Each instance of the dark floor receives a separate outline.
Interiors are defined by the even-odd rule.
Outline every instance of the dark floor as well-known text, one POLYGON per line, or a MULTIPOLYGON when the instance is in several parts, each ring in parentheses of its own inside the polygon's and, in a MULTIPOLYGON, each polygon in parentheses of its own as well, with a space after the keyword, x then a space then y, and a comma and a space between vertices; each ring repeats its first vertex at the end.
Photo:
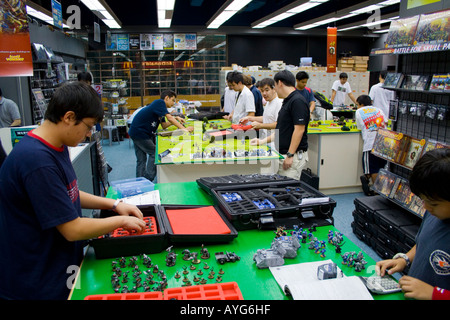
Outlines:
MULTIPOLYGON (((119 180, 132 178, 136 177, 135 172, 136 159, 133 144, 127 139, 122 140, 124 141, 116 142, 113 142, 110 147, 108 139, 103 141, 103 148, 107 162, 113 169, 109 174, 109 182, 119 180)), ((382 260, 372 248, 357 238, 354 234, 351 227, 351 223, 353 219, 352 213, 354 209, 354 199, 365 195, 362 193, 356 193, 333 195, 329 195, 335 202, 336 200, 337 205, 333 212, 333 216, 335 220, 334 226, 339 230, 355 244, 365 252, 373 259, 376 261, 382 260)))

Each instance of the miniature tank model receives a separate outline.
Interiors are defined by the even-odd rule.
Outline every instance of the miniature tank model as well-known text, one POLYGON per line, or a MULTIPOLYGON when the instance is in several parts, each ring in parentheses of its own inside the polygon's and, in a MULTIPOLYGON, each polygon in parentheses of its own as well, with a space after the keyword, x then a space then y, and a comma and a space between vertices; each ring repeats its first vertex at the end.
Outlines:
POLYGON ((264 268, 280 266, 284 264, 284 260, 282 256, 275 252, 271 249, 265 250, 267 249, 258 249, 253 258, 255 262, 257 267, 261 269, 264 268))
POLYGON ((279 242, 282 247, 284 248, 285 252, 283 258, 294 258, 297 256, 297 252, 301 245, 297 237, 291 236, 283 236, 281 237, 275 238, 272 244, 272 246, 273 246, 275 242, 279 242))
POLYGON ((258 268, 266 268, 271 267, 280 266, 284 264, 284 258, 283 258, 286 253, 285 249, 280 241, 274 240, 272 244, 270 249, 258 249, 253 258, 258 268))
POLYGON ((226 262, 235 262, 240 260, 240 257, 238 256, 233 252, 225 252, 227 253, 221 252, 216 252, 215 255, 216 260, 219 264, 223 264, 226 262))

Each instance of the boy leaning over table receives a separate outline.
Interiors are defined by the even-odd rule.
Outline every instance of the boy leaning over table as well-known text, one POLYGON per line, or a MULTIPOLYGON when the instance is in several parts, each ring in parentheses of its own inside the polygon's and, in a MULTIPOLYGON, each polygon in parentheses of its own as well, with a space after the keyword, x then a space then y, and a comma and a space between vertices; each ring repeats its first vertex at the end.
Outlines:
POLYGON ((422 199, 426 211, 416 239, 416 244, 409 252, 396 254, 392 259, 381 261, 376 264, 377 273, 384 277, 386 272, 390 274, 403 271, 407 266, 411 266, 407 276, 400 277, 399 284, 404 293, 406 298, 425 300, 450 300, 450 189, 448 184, 450 180, 450 149, 446 148, 430 150, 417 162, 413 169, 409 180, 411 191, 422 199))
POLYGON ((74 147, 91 135, 91 130, 103 117, 103 106, 95 90, 87 84, 80 82, 73 82, 58 88, 48 106, 43 123, 23 137, 8 156, 2 166, 0 172, 0 299, 29 300, 54 300, 67 299, 72 285, 70 279, 74 278, 73 271, 79 267, 83 256, 84 241, 110 232, 118 228, 142 232, 145 227, 142 212, 135 206, 115 200, 88 194, 78 189, 78 183, 69 155, 68 147, 74 147), (81 208, 92 209, 113 209, 119 215, 106 218, 87 218, 81 216, 81 208))

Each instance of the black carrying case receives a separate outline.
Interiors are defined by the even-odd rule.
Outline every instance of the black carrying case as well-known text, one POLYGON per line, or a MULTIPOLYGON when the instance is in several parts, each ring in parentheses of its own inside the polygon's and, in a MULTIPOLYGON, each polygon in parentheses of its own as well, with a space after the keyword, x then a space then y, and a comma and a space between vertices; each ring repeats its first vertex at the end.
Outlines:
MULTIPOLYGON (((163 218, 161 215, 161 211, 158 207, 158 205, 138 205, 139 208, 145 217, 152 216, 155 218, 157 226, 157 234, 147 234, 117 237, 101 237, 89 240, 89 244, 93 247, 97 259, 113 258, 143 254, 158 253, 164 250, 169 246, 168 241, 166 228, 163 222, 163 218)), ((118 215, 114 211, 108 210, 102 210, 100 213, 100 218, 104 218, 118 215)))
POLYGON ((333 225, 334 221, 332 215, 336 202, 305 183, 301 181, 278 175, 255 175, 235 175, 218 177, 202 178, 197 180, 198 185, 212 196, 216 205, 221 209, 237 230, 262 229, 274 229, 278 226, 284 226, 288 228, 298 225, 303 227, 333 225), (275 208, 259 208, 253 201, 263 201, 268 199, 275 208), (228 202, 224 199, 230 194, 239 194, 240 200, 228 202), (318 201, 307 204, 301 204, 302 199, 318 199, 326 201, 318 201))
POLYGON ((312 173, 311 169, 309 168, 305 169, 303 169, 300 177, 300 181, 302 181, 314 188, 318 190, 319 188, 319 178, 316 174, 312 173))
POLYGON ((159 210, 165 226, 166 227, 168 240, 170 244, 194 244, 196 245, 203 244, 226 243, 231 241, 238 236, 238 232, 234 227, 228 220, 221 210, 216 205, 214 208, 227 226, 230 230, 230 234, 175 234, 172 228, 168 217, 165 210, 172 209, 170 210, 190 209, 202 207, 206 207, 207 206, 184 205, 162 205, 157 207, 157 210, 159 210))

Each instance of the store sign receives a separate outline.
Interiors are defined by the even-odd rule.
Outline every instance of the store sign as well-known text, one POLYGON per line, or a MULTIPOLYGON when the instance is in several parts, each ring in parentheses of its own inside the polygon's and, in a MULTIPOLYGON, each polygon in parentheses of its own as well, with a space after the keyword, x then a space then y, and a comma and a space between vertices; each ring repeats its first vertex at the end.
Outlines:
POLYGON ((52 13, 54 25, 55 26, 61 29, 63 28, 62 14, 62 10, 61 3, 55 0, 52 0, 51 4, 52 6, 52 13))
POLYGON ((337 28, 333 28, 329 27, 327 29, 327 71, 328 73, 332 73, 336 72, 336 66, 337 60, 336 56, 337 38, 337 28))
POLYGON ((418 53, 431 52, 450 51, 450 42, 441 42, 443 43, 431 44, 424 44, 412 46, 392 48, 376 48, 371 50, 371 55, 375 55, 396 54, 405 54, 418 53))
POLYGON ((33 69, 31 47, 25 4, 22 0, 14 3, 11 1, 0 1, 0 77, 19 76, 33 76, 33 69))
POLYGON ((146 61, 142 62, 142 67, 145 69, 151 69, 168 68, 173 68, 174 66, 174 62, 172 61, 146 61))

